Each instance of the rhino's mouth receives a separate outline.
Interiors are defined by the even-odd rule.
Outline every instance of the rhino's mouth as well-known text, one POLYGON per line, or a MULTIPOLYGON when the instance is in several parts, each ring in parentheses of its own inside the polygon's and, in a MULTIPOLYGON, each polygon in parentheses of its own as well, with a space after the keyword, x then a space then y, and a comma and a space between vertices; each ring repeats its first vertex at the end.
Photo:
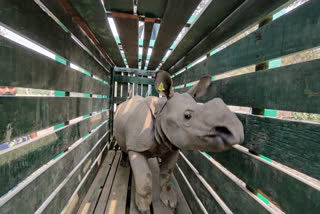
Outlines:
POLYGON ((205 135, 204 138, 208 143, 213 143, 217 146, 221 146, 223 147, 227 146, 228 147, 232 145, 232 143, 230 142, 228 137, 224 135, 208 134, 209 135, 205 135))
POLYGON ((225 143, 225 141, 221 136, 213 134, 207 134, 209 135, 205 135, 204 138, 208 141, 214 141, 219 144, 221 144, 225 143))
POLYGON ((218 126, 213 128, 203 137, 210 143, 214 143, 217 145, 232 146, 234 143, 235 145, 235 139, 231 132, 228 128, 220 126, 218 126))

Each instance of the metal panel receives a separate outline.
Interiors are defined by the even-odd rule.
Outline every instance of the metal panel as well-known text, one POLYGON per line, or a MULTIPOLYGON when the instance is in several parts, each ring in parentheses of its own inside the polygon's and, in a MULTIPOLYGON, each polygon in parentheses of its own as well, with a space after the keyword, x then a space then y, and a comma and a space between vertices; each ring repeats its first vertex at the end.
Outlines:
POLYGON ((107 108, 109 103, 109 99, 103 98, 89 98, 67 97, 16 97, 1 97, 0 100, 0 142, 8 141, 20 136, 30 133, 62 123, 74 118, 107 108), (9 126, 11 131, 7 132, 9 126))
POLYGON ((68 28, 68 30, 80 40, 101 63, 110 71, 111 66, 107 60, 101 55, 97 48, 82 31, 81 29, 75 21, 75 14, 71 15, 68 10, 63 6, 65 6, 62 1, 42 0, 40 0, 49 10, 55 16, 68 28))
POLYGON ((102 78, 105 78, 106 74, 106 70, 101 67, 90 55, 77 44, 65 30, 61 27, 50 17, 33 1, 27 3, 23 1, 15 0, 7 0, 1 1, 0 14, 1 22, 20 34, 58 54, 59 55, 91 72, 96 74, 102 78))
POLYGON ((245 1, 243 0, 226 1, 224 0, 212 0, 205 10, 191 27, 187 33, 180 42, 160 69, 167 70, 173 65, 195 46, 204 38, 215 28, 227 17, 240 5, 245 1))
POLYGON ((206 54, 211 50, 246 28, 266 18, 267 15, 272 13, 275 10, 286 3, 292 2, 292 0, 258 0, 260 1, 252 0, 247 0, 235 11, 229 16, 216 28, 212 31, 199 43, 194 47, 187 53, 185 53, 183 58, 176 64, 170 69, 170 73, 173 74, 202 56, 206 54))
POLYGON ((177 85, 194 81, 200 79, 201 76, 207 74, 216 75, 239 68, 260 63, 265 61, 292 54, 315 47, 320 46, 320 24, 318 20, 320 16, 317 9, 320 7, 320 1, 311 1, 306 3, 290 13, 260 28, 246 37, 217 53, 211 56, 205 61, 198 64, 174 78, 174 84, 177 85), (276 34, 277 38, 275 40, 274 38, 276 34))
POLYGON ((133 14, 133 0, 104 0, 104 3, 107 11, 114 11, 128 13, 133 14))
MULTIPOLYGON (((109 95, 109 86, 83 73, 74 70, 69 67, 58 62, 54 61, 43 55, 41 55, 12 41, 0 37, 0 57, 2 61, 0 65, 0 70, 5 71, 0 73, 0 85, 3 86, 19 87, 41 89, 57 90, 71 92, 78 92, 94 94, 100 94, 109 95)), ((105 78, 109 81, 109 78, 105 78)))
POLYGON ((151 22, 145 22, 144 35, 143 46, 143 50, 142 61, 141 68, 144 69, 147 56, 147 53, 148 49, 151 36, 153 27, 153 23, 151 22))
POLYGON ((138 3, 138 14, 140 15, 144 15, 145 17, 158 18, 162 18, 166 7, 167 3, 168 0, 151 0, 153 1, 147 0, 139 0, 138 3))
POLYGON ((1 174, 0 183, 2 187, 0 191, 0 195, 3 195, 39 168, 51 160, 64 151, 75 142, 90 131, 108 119, 107 112, 102 112, 102 113, 85 119, 77 123, 68 126, 55 132, 38 139, 32 142, 16 148, 0 155, 0 170, 1 174))
POLYGON ((156 69, 157 67, 176 38, 181 30, 187 22, 193 12, 199 4, 200 0, 176 0, 172 1, 168 1, 163 19, 162 19, 160 27, 150 60, 148 67, 148 69, 156 69))
POLYGON ((93 1, 83 0, 70 0, 71 5, 73 6, 87 24, 103 48, 114 62, 116 66, 125 66, 118 47, 114 38, 110 27, 109 26, 105 12, 101 2, 97 0, 93 1))
POLYGON ((138 68, 138 20, 134 19, 117 18, 113 18, 115 22, 122 46, 123 50, 124 50, 127 61, 130 68, 138 68))

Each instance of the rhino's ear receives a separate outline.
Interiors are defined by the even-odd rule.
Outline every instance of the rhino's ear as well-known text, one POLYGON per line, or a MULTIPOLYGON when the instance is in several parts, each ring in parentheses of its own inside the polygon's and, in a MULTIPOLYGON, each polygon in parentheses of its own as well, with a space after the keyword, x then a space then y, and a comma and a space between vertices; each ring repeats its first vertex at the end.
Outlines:
POLYGON ((172 84, 173 86, 172 80, 169 73, 165 71, 161 70, 155 72, 153 76, 155 87, 155 88, 159 94, 164 95, 169 99, 173 96, 173 89, 172 84))
POLYGON ((211 84, 211 75, 205 75, 207 76, 203 76, 198 83, 187 91, 193 98, 197 98, 202 96, 206 94, 207 91, 211 84))

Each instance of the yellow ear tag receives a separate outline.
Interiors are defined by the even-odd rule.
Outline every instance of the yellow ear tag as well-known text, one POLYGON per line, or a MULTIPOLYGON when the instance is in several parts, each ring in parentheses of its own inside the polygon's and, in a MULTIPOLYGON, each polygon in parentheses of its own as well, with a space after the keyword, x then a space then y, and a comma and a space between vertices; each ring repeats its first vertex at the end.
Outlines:
POLYGON ((165 90, 163 83, 164 82, 161 82, 158 88, 159 91, 161 92, 165 90))

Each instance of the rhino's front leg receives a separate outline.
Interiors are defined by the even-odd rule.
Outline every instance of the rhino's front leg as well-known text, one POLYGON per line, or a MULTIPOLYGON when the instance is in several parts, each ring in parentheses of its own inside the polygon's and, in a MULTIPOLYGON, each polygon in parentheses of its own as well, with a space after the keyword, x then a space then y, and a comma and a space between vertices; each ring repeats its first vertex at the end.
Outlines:
POLYGON ((179 156, 179 150, 175 150, 173 151, 168 153, 161 157, 162 161, 160 167, 160 198, 163 203, 167 206, 169 205, 171 208, 175 208, 177 205, 177 196, 175 191, 172 187, 171 176, 172 178, 173 170, 174 168, 179 156))
POLYGON ((129 151, 128 156, 129 154, 129 159, 132 169, 135 181, 135 186, 136 190, 135 199, 137 207, 141 213, 147 213, 149 209, 152 199, 152 174, 145 156, 138 152, 129 151))

